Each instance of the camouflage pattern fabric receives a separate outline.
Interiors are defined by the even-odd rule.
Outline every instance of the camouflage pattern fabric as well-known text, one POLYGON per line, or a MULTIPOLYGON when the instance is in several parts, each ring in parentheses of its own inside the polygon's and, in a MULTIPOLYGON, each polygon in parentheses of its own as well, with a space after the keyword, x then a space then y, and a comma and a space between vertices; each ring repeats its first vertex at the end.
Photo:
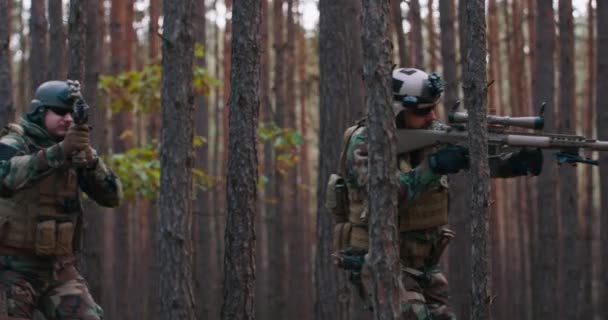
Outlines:
POLYGON ((0 291, 4 293, 8 316, 16 318, 30 319, 34 317, 35 312, 40 312, 48 320, 78 319, 87 320, 94 320, 103 319, 103 311, 95 302, 91 296, 85 281, 75 269, 73 256, 68 256, 56 259, 49 258, 14 256, 0 256, 0 291))
MULTIPOLYGON (((38 179, 46 175, 51 171, 61 166, 69 165, 68 161, 56 141, 49 136, 45 129, 22 118, 20 125, 24 131, 24 136, 12 130, 0 139, 0 195, 8 196, 17 191, 34 183, 38 179), (45 170, 40 170, 36 152, 44 150, 48 166, 45 170)), ((119 180, 106 166, 101 159, 94 170, 79 170, 79 186, 90 197, 102 206, 114 207, 118 205, 122 197, 122 188, 119 180)))
MULTIPOLYGON (((345 166, 345 179, 350 190, 356 190, 366 192, 368 180, 368 151, 366 127, 359 127, 353 134, 348 145, 345 166)), ((408 172, 398 172, 398 197, 399 201, 411 202, 416 200, 423 193, 438 187, 442 176, 434 173, 427 167, 419 166, 408 172)))

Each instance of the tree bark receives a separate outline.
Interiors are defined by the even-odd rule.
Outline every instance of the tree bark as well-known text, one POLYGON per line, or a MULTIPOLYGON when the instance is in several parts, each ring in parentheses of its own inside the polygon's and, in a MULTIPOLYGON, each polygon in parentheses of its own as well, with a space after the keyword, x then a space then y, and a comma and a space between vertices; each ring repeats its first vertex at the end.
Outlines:
POLYGON ((10 49, 11 24, 12 20, 11 15, 11 0, 0 0, 0 81, 3 85, 0 88, 0 125, 3 126, 7 124, 14 118, 14 109, 12 93, 12 69, 11 71, 12 59, 10 49))
MULTIPOLYGON (((568 319, 577 319, 578 304, 567 307, 565 306, 572 297, 565 292, 578 292, 580 288, 581 274, 580 236, 577 197, 578 184, 577 173, 577 168, 572 166, 561 166, 559 176, 560 182, 559 187, 561 200, 560 205, 563 227, 562 247, 563 252, 561 265, 562 280, 558 304, 561 308, 559 314, 568 319)), ((563 134, 576 134, 576 115, 574 111, 575 99, 574 40, 574 28, 572 0, 559 0, 560 65, 559 80, 560 84, 559 89, 560 118, 558 131, 563 134)))
POLYGON ((63 21, 63 6, 62 1, 52 0, 48 0, 49 40, 49 62, 53 67, 48 70, 49 73, 47 77, 49 79, 56 79, 61 80, 66 78, 66 42, 67 38, 65 28, 63 21))
POLYGON ((317 192, 315 279, 315 319, 323 320, 330 319, 351 319, 350 311, 350 294, 347 284, 347 276, 345 272, 338 273, 331 258, 332 248, 333 220, 324 206, 327 178, 338 169, 339 156, 342 146, 342 136, 347 127, 354 124, 354 119, 361 116, 364 109, 364 89, 361 76, 362 68, 361 22, 361 2, 348 0, 320 0, 319 41, 320 98, 319 107, 320 122, 319 143, 319 164, 317 192))
POLYGON ((29 63, 30 67, 30 81, 32 92, 34 92, 40 84, 48 80, 47 75, 47 38, 47 29, 46 8, 44 0, 36 0, 31 1, 30 16, 30 32, 31 46, 29 63))
POLYGON ((405 38, 406 39, 403 27, 403 19, 401 7, 402 0, 391 0, 391 12, 393 15, 392 19, 394 24, 398 47, 399 62, 401 66, 407 66, 407 53, 408 55, 405 38))
POLYGON ((369 180, 368 184, 370 220, 369 224, 370 240, 369 252, 366 258, 366 265, 369 269, 371 281, 370 291, 374 313, 374 319, 399 319, 401 311, 400 293, 403 288, 401 284, 401 272, 399 255, 397 221, 397 188, 396 140, 394 115, 392 109, 391 70, 391 54, 392 46, 389 39, 387 18, 389 5, 389 1, 363 0, 363 31, 364 77, 366 93, 368 145, 369 151, 369 180))
POLYGON ((162 65, 163 69, 161 98, 163 122, 162 126, 160 159, 161 163, 161 181, 158 205, 159 209, 159 229, 157 253, 159 264, 159 302, 160 308, 159 315, 161 319, 195 319, 192 268, 192 241, 191 236, 192 214, 192 170, 194 162, 192 146, 193 139, 194 99, 192 87, 194 43, 192 22, 193 16, 194 0, 163 0, 163 10, 165 14, 162 50, 162 65))
MULTIPOLYGON (((606 107, 605 102, 608 98, 608 3, 604 1, 596 1, 597 43, 596 70, 596 116, 597 138, 603 140, 608 139, 608 112, 605 111, 606 107)), ((605 166, 600 166, 599 170, 600 174, 600 217, 608 217, 608 168, 605 166)), ((608 265, 608 244, 608 225, 608 219, 600 219, 600 230, 601 266, 600 271, 608 265)), ((604 298, 608 291, 608 277, 602 276, 600 282, 599 296, 604 298)), ((600 303, 601 306, 599 312, 601 318, 608 319, 608 305, 600 303)), ((600 163, 608 163, 608 154, 601 152, 599 158, 600 163)))
POLYGON ((86 19, 85 8, 83 0, 70 0, 69 20, 68 23, 69 24, 68 47, 68 71, 67 73, 68 79, 73 79, 81 81, 84 79, 85 65, 84 66, 85 56, 85 31, 86 19))
POLYGON ((261 2, 254 0, 235 1, 233 12, 232 65, 231 77, 229 151, 226 200, 227 204, 226 229, 225 239, 226 249, 224 264, 224 304, 222 308, 222 319, 255 319, 254 297, 255 279, 255 221, 257 194, 257 136, 256 132, 260 100, 259 95, 260 63, 260 45, 258 36, 261 14, 261 2))
POLYGON ((472 243, 471 254, 472 261, 471 266, 472 283, 471 294, 471 319, 491 319, 491 285, 490 281, 491 271, 489 244, 489 238, 490 190, 487 137, 486 74, 486 37, 485 0, 467 0, 466 7, 466 56, 463 75, 464 102, 468 109, 469 117, 469 154, 471 165, 469 173, 469 191, 470 231, 472 243))
POLYGON ((418 69, 424 69, 424 40, 422 34, 422 30, 423 24, 422 24, 420 3, 419 0, 409 0, 409 14, 411 30, 410 31, 410 48, 412 49, 411 53, 413 60, 410 67, 420 68, 418 69))
MULTIPOLYGON (((538 181, 538 233, 536 251, 533 256, 537 259, 531 263, 534 267, 533 275, 534 319, 556 319, 556 302, 558 271, 555 260, 558 256, 558 228, 556 214, 559 208, 555 201, 546 201, 550 199, 555 199, 557 180, 555 165, 551 157, 545 157, 543 172, 538 181)), ((545 111, 545 131, 550 132, 555 132, 554 97, 554 61, 553 57, 555 50, 554 12, 551 1, 545 0, 537 0, 536 45, 535 50, 536 58, 533 81, 534 95, 534 106, 540 106, 544 101, 549 106, 545 111)))

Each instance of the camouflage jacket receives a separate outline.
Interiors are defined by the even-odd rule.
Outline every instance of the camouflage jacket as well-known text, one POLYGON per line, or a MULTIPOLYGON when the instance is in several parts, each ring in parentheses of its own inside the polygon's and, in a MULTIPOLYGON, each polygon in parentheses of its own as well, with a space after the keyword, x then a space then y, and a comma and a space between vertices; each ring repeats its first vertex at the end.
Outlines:
MULTIPOLYGON (((70 166, 61 149, 55 146, 57 142, 50 137, 45 129, 29 121, 22 119, 19 125, 23 129, 22 133, 14 123, 8 127, 17 128, 4 133, 0 140, 0 197, 10 197, 14 194, 34 184, 41 178, 46 176, 59 167, 70 166), (43 170, 38 170, 38 162, 35 155, 40 149, 45 149, 48 167, 43 170)), ((122 198, 122 186, 117 176, 100 160, 94 169, 86 169, 78 170, 78 182, 79 188, 100 205, 108 207, 115 207, 119 205, 122 198)))

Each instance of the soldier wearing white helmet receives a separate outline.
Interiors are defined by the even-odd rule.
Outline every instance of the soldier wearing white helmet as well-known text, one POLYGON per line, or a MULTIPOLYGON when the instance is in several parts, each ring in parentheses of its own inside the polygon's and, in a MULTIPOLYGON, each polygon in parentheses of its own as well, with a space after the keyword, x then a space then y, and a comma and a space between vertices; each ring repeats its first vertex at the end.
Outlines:
MULTIPOLYGON (((434 147, 398 155, 398 224, 400 235, 400 255, 403 273, 403 286, 406 290, 402 307, 404 319, 456 319, 449 306, 448 283, 439 266, 440 257, 454 234, 448 227, 448 175, 469 167, 468 150, 461 146, 449 145, 439 149, 434 147)), ((326 206, 331 209, 336 219, 334 237, 337 265, 351 272, 351 278, 360 292, 370 292, 360 280, 362 267, 369 243, 367 226, 368 220, 367 206, 368 202, 368 152, 366 126, 363 121, 345 131, 339 175, 332 175, 329 182, 326 206)), ((432 129, 444 126, 437 119, 435 110, 441 99, 443 84, 439 75, 412 68, 401 68, 393 71, 393 107, 397 128, 408 129, 432 129)), ((542 158, 540 151, 523 150, 515 153, 492 158, 490 164, 493 177, 507 177, 540 173, 542 158)))

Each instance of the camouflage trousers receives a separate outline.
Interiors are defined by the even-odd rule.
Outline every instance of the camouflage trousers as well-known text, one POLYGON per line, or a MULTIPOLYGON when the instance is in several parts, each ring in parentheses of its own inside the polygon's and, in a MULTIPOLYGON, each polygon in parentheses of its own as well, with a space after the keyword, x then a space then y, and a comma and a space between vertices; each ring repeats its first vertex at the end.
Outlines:
POLYGON ((103 312, 90 295, 86 282, 76 269, 74 265, 75 260, 73 256, 68 256, 55 259, 26 256, 0 256, 0 320, 9 319, 20 320, 31 319, 62 320, 66 319, 99 320, 103 318, 103 312), (45 318, 40 318, 41 314, 45 318))
MULTIPOLYGON (((449 285, 438 264, 429 264, 429 259, 434 253, 434 249, 440 234, 441 229, 434 230, 416 231, 401 234, 400 249, 400 254, 402 269, 402 290, 401 297, 402 315, 401 319, 406 320, 457 320, 449 305, 449 285)), ((359 291, 369 293, 367 288, 371 288, 369 269, 364 265, 361 276, 359 291)), ((436 258, 440 257, 440 252, 436 258)))

